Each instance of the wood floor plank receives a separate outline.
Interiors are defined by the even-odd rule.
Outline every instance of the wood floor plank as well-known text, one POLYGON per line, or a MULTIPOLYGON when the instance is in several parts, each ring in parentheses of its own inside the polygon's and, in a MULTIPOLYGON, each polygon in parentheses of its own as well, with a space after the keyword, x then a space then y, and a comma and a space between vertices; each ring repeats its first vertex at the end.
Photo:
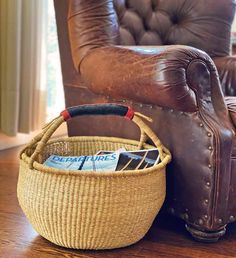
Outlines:
POLYGON ((18 204, 16 194, 16 190, 19 166, 18 163, 18 157, 19 147, 5 151, 0 151, 0 257, 14 258, 61 257, 70 258, 68 257, 95 258, 152 258, 161 257, 174 258, 178 257, 183 258, 195 257, 214 258, 223 258, 236 257, 236 222, 228 226, 226 235, 217 243, 211 244, 205 244, 194 241, 185 230, 183 221, 179 219, 172 217, 162 213, 158 216, 153 225, 145 237, 137 243, 128 247, 119 249, 104 251, 85 251, 69 249, 57 246, 51 243, 37 234, 37 233, 28 222, 18 204))

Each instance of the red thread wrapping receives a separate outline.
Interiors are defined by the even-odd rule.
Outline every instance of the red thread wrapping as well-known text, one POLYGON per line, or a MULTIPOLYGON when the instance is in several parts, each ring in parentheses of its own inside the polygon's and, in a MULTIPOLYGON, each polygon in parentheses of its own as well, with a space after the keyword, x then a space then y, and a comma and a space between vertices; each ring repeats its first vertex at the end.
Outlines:
POLYGON ((62 115, 64 119, 66 122, 70 117, 71 119, 70 113, 66 110, 65 110, 60 113, 61 117, 62 115))
POLYGON ((128 107, 128 110, 125 116, 125 118, 130 119, 128 120, 132 120, 134 116, 134 110, 132 108, 128 107))

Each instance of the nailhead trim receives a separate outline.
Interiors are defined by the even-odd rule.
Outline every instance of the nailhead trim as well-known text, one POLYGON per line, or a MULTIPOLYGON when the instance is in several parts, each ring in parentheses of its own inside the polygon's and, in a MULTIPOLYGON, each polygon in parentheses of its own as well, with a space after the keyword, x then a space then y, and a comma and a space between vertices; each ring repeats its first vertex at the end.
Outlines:
POLYGON ((186 212, 184 215, 184 219, 188 220, 189 216, 186 212))
MULTIPOLYGON (((144 106, 146 106, 152 109, 154 108, 153 105, 144 105, 139 103, 139 104, 134 102, 134 104, 138 104, 141 108, 144 106)), ((200 219, 196 222, 200 225, 203 225, 204 223, 203 219, 200 219)), ((186 220, 190 217, 189 216, 187 213, 184 213, 183 216, 186 220)), ((169 209, 170 213, 174 214, 175 212, 174 208, 171 208, 169 209)), ((205 204, 208 204, 210 200, 206 199, 204 200, 205 204)), ((212 134, 209 132, 207 132, 207 136, 210 137, 212 137, 212 134)), ((164 110, 164 107, 159 106, 156 107, 160 109, 160 110, 164 110)), ((184 115, 186 113, 182 111, 179 112, 180 115, 184 115)), ((208 168, 212 169, 212 166, 209 162, 208 167, 208 168)), ((234 219, 234 217, 232 216, 230 216, 230 220, 233 221, 234 219)), ((208 147, 209 150, 213 150, 213 147, 211 146, 208 147)), ((222 223, 222 219, 218 219, 218 223, 222 223)), ((173 109, 169 109, 169 110, 172 114, 174 111, 173 109)), ((200 123, 199 126, 202 127, 204 126, 203 123, 200 123)), ((206 185, 209 186, 210 186, 210 182, 207 182, 206 185)), ((204 218, 206 219, 209 217, 206 215, 204 215, 204 218)), ((126 102, 126 100, 121 100, 121 102, 126 102)), ((185 211, 188 212, 188 210, 186 207, 185 211)), ((131 101, 127 101, 127 102, 132 103, 131 101)), ((110 98, 108 97, 107 97, 108 99, 110 98)))
POLYGON ((199 225, 202 225, 203 224, 203 220, 201 219, 198 220, 199 225))

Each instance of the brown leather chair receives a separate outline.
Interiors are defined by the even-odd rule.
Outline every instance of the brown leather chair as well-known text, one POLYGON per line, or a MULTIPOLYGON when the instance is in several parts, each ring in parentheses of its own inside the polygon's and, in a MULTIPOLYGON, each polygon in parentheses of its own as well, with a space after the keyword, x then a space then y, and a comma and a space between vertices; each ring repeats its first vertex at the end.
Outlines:
MULTIPOLYGON (((223 96, 236 96, 236 57, 230 57, 230 30, 235 11, 235 2, 231 0, 100 0, 55 0, 55 4, 66 104, 68 106, 88 103, 123 102, 134 107, 134 109, 154 118, 152 126, 163 142, 172 152, 173 160, 168 170, 168 195, 167 202, 170 212, 186 221, 186 228, 195 238, 206 241, 215 241, 224 234, 226 225, 236 220, 236 144, 235 129, 232 118, 236 109, 236 100, 232 97, 227 97, 227 103, 230 109, 230 114, 223 96)), ((69 135, 108 135, 135 138, 139 135, 136 127, 115 117, 97 118, 81 118, 68 123, 69 135)))

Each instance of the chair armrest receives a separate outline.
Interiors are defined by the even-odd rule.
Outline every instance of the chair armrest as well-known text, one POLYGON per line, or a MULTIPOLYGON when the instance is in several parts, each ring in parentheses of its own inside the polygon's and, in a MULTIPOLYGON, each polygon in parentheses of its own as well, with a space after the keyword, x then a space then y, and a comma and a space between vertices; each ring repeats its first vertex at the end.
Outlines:
POLYGON ((187 112, 194 112, 206 102, 211 102, 220 109, 226 109, 223 99, 222 91, 221 91, 215 66, 207 54, 197 49, 185 46, 175 46, 150 48, 140 47, 126 48, 111 46, 109 47, 102 47, 89 51, 80 64, 80 71, 83 78, 87 83, 88 87, 95 93, 110 96, 116 99, 121 98, 127 99, 136 102, 147 104, 157 105, 187 112))
POLYGON ((228 56, 224 57, 214 58, 213 60, 218 70, 219 75, 223 91, 224 92, 226 96, 236 96, 236 56, 228 56))

